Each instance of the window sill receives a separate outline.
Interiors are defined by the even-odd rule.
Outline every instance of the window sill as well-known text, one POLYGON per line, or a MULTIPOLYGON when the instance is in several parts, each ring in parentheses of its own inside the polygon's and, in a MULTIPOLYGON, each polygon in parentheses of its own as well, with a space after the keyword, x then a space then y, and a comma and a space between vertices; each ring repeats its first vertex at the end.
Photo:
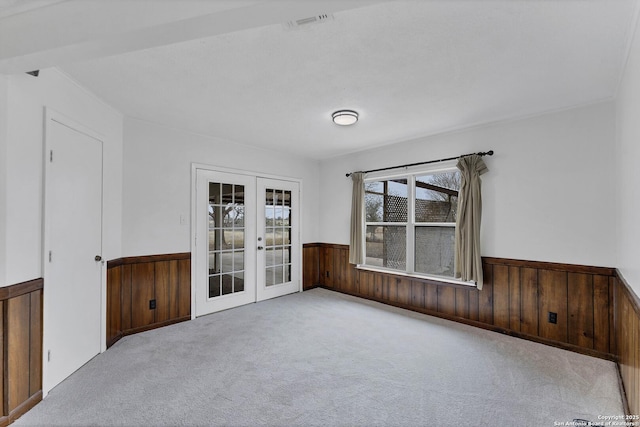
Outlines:
POLYGON ((366 271, 381 273, 396 276, 404 277, 425 282, 426 283, 432 283, 448 285, 455 287, 459 287, 467 289, 470 288, 477 289, 475 282, 466 282, 461 280, 439 276, 435 276, 419 274, 412 274, 395 270, 365 265, 357 265, 355 269, 366 271))

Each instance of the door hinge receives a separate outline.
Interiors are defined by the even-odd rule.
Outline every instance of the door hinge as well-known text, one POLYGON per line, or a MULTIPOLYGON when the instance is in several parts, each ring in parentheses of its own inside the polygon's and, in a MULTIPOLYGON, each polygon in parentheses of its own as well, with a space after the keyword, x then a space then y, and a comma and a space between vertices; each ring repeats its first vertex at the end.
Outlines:
POLYGON ((53 159, 53 150, 50 150, 50 163, 52 163, 53 159))
POLYGON ((52 262, 52 251, 49 251, 48 258, 49 258, 49 262, 52 262))

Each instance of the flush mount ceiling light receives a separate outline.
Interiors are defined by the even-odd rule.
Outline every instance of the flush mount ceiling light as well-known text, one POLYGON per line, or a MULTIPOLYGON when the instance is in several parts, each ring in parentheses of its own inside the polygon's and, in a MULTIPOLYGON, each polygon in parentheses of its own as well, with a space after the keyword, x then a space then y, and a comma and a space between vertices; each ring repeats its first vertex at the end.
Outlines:
POLYGON ((351 110, 338 110, 332 114, 332 118, 334 123, 341 126, 346 126, 355 124, 358 120, 358 112, 351 110))

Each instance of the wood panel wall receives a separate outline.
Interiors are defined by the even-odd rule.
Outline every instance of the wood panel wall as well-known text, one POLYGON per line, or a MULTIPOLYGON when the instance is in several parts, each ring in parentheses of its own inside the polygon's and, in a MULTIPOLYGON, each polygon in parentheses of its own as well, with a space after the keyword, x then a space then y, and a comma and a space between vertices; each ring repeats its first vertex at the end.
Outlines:
POLYGON ((318 285, 346 293, 470 324, 588 354, 613 360, 615 356, 613 336, 613 300, 615 269, 606 268, 492 258, 483 258, 484 284, 482 291, 472 287, 379 272, 358 269, 348 262, 348 246, 331 244, 306 244, 303 262, 318 266, 319 271, 316 275, 305 267, 304 289, 318 285), (557 323, 549 323, 549 312, 557 313, 557 323))
POLYGON ((0 417, 0 426, 6 426, 37 404, 42 398, 42 356, 43 306, 42 302, 43 282, 42 278, 18 284, 0 288, 0 328, 2 332, 0 336, 0 359, 2 363, 2 387, 0 391, 0 396, 2 403, 2 413, 0 417))
POLYGON ((123 336, 191 319, 191 266, 190 253, 171 254, 123 258, 107 262, 107 348, 112 345, 123 336), (156 307, 151 309, 150 303, 154 299, 156 307))
POLYGON ((496 258, 483 258, 484 284, 482 291, 473 288, 391 274, 357 269, 348 262, 348 245, 312 243, 303 245, 304 290, 319 286, 404 308, 453 320, 617 362, 624 389, 628 414, 640 414, 640 300, 616 269, 608 268, 496 258), (549 312, 557 313, 557 323, 549 323, 549 312))
POLYGON ((640 414, 640 300, 619 272, 616 277, 615 298, 616 307, 615 320, 615 346, 622 380, 627 400, 628 414, 640 414))

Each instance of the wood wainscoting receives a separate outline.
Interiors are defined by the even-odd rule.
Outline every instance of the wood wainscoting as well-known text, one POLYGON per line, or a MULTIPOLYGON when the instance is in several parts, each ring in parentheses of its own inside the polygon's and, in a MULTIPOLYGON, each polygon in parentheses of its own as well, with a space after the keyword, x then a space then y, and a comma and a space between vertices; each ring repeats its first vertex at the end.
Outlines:
POLYGON ((112 345, 123 336, 191 319, 191 253, 178 253, 173 254, 130 257, 113 260, 107 263, 107 348, 112 345))
POLYGON ((1 349, 0 354, 2 361, 2 386, 0 393, 2 404, 2 415, 0 419, 0 426, 6 426, 37 404, 42 398, 42 363, 43 303, 42 299, 43 287, 43 278, 0 288, 0 324, 2 333, 0 345, 1 349))
POLYGON ((304 273, 304 290, 319 286, 349 294, 511 335, 581 353, 618 362, 629 415, 640 415, 640 300, 620 274, 613 268, 597 267, 496 258, 483 258, 484 284, 482 291, 470 287, 358 269, 348 262, 348 245, 313 243, 304 245, 303 253, 304 273), (549 312, 557 314, 556 323, 549 323, 549 312))
POLYGON ((640 300, 619 272, 617 271, 615 291, 615 344, 622 381, 627 401, 628 414, 640 415, 640 300))

